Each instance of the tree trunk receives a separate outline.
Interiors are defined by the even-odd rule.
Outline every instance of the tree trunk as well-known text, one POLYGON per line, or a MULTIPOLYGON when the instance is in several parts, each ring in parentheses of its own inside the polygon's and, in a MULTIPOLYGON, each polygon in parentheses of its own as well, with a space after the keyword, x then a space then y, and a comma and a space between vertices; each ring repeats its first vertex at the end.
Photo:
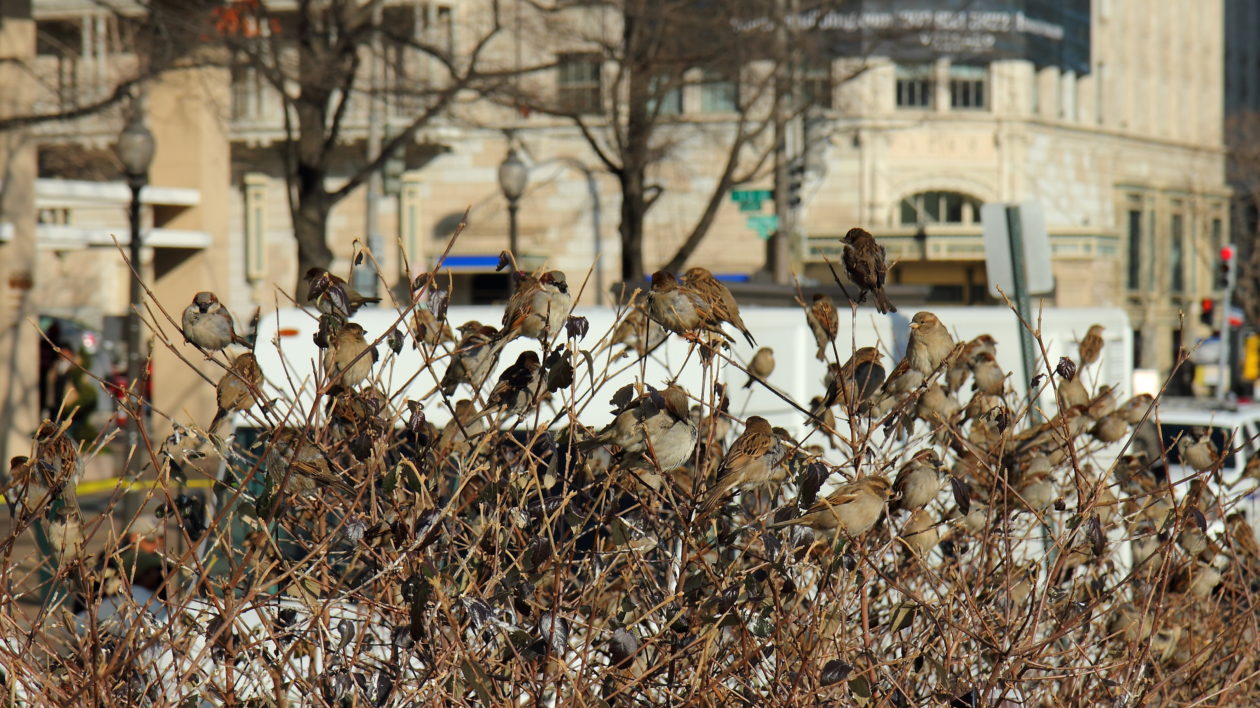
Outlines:
POLYGON ((643 225, 646 208, 644 196, 644 177, 641 169, 633 172, 625 171, 620 179, 622 198, 620 216, 621 260, 621 280, 628 284, 637 284, 646 276, 643 258, 643 225))
POLYGON ((295 295, 299 303, 304 302, 306 295, 306 283, 303 278, 309 269, 313 267, 328 269, 332 263, 333 255, 327 243, 327 225, 328 209, 324 202, 322 185, 318 193, 312 194, 300 190, 298 200, 293 218, 294 232, 297 243, 297 254, 298 268, 295 295))

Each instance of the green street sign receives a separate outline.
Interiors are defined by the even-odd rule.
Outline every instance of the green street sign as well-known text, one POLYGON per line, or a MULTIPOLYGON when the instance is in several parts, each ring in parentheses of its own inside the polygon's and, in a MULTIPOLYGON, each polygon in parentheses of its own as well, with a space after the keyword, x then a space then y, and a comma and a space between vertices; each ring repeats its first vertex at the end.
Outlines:
POLYGON ((776 214, 747 217, 746 224, 757 233, 759 237, 764 240, 769 238, 771 234, 778 230, 779 226, 779 218, 776 214))
POLYGON ((763 201, 772 198, 772 191, 764 189, 758 189, 754 190, 733 190, 731 193, 731 200, 740 205, 740 211, 744 212, 759 211, 763 201))

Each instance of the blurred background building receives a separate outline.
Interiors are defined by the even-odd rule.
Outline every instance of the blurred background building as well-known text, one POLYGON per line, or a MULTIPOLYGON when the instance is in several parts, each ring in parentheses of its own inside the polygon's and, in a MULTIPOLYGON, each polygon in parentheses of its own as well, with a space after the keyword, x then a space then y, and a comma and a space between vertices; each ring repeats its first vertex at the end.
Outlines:
MULTIPOLYGON (((497 174, 511 147, 531 169, 519 207, 519 255, 527 268, 549 262, 580 283, 590 269, 585 302, 604 301, 625 274, 623 223, 642 217, 642 271, 670 262, 700 223, 707 226, 686 259, 731 280, 757 279, 771 249, 748 218, 779 216, 788 262, 801 277, 827 282, 845 230, 864 225, 888 247, 895 283, 919 286, 925 304, 989 304, 978 207, 987 202, 1037 201, 1045 212, 1058 286, 1047 306, 1124 306, 1132 317, 1137 366, 1167 370, 1212 286, 1215 254, 1230 237, 1230 187, 1226 177, 1225 107, 1257 102, 1256 2, 1233 0, 921 0, 849 0, 786 16, 782 32, 767 30, 765 13, 718 18, 748 52, 675 57, 643 87, 626 69, 626 15, 640 3, 558 3, 553 12, 509 0, 495 18, 484 0, 388 0, 373 9, 373 25, 389 29, 363 41, 353 96, 287 76, 261 58, 266 47, 291 58, 293 38, 308 30, 291 2, 204 2, 185 5, 181 13, 204 13, 220 44, 186 48, 152 77, 131 39, 155 18, 138 5, 112 9, 91 0, 0 0, 2 23, 0 113, 83 116, 0 128, 0 157, 9 155, 0 225, 0 262, 10 264, 5 325, 19 312, 65 318, 101 331, 105 354, 121 336, 128 276, 113 240, 126 244, 128 192, 111 146, 132 107, 142 108, 159 146, 143 202, 145 280, 174 318, 196 290, 214 289, 244 322, 257 309, 288 305, 300 268, 293 227, 307 158, 295 138, 305 116, 278 93, 328 89, 338 138, 320 154, 332 271, 347 276, 358 245, 372 244, 385 296, 410 277, 440 265, 451 275, 455 303, 502 301, 509 284, 494 268, 509 241, 508 204, 497 174), (635 130, 645 119, 655 131, 643 184, 626 179, 635 130), (440 85, 438 80, 485 52, 478 84, 440 85), (720 181, 734 141, 746 138, 733 184, 720 181), (647 207, 628 218, 623 198, 633 187, 647 207), (445 259, 441 259, 466 210, 467 222, 445 259), (19 292, 30 310, 12 309, 19 292)), ((159 409, 205 413, 213 392, 158 344, 154 364, 159 409)), ((152 316, 172 335, 174 327, 158 312, 152 316)))

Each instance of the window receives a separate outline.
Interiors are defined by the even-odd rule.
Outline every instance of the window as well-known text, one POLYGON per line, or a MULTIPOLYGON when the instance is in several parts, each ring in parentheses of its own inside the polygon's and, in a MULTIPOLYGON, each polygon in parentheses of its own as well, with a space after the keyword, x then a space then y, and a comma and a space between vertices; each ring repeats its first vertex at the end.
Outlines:
POLYGON ((1171 242, 1170 247, 1170 265, 1171 271, 1170 290, 1175 293, 1185 292, 1185 245, 1183 235, 1183 214, 1173 214, 1171 218, 1170 231, 1171 242))
POLYGON ((950 65, 950 85, 951 107, 957 109, 983 109, 987 108, 986 99, 986 86, 988 73, 986 67, 961 64, 950 65))
POLYGON ((934 68, 932 64, 915 64, 913 65, 897 65, 896 70, 896 104, 898 108, 930 108, 933 103, 934 84, 933 77, 934 68))
POLYGON ((668 116, 681 114, 683 109, 682 100, 682 94, 681 77, 669 76, 654 76, 651 81, 651 95, 648 101, 648 111, 657 115, 668 116))
POLYGON ((902 225, 939 224, 978 224, 980 220, 979 212, 980 206, 979 200, 957 192, 931 191, 911 195, 900 202, 900 221, 902 225))
POLYGON ((800 67, 798 79, 799 94, 803 105, 827 109, 831 109, 833 104, 832 93, 832 75, 830 62, 824 61, 808 62, 800 67))
POLYGON ((256 120, 262 118, 263 96, 264 88, 260 74, 256 68, 237 64, 231 68, 231 116, 233 120, 256 120))
POLYGON ((1213 218, 1211 221, 1211 228, 1212 250, 1214 254, 1219 253, 1220 249, 1224 245, 1223 222, 1221 218, 1213 218))
POLYGON ((244 176, 245 202, 245 222, 246 277, 250 280, 261 280, 267 276, 266 210, 267 194, 269 179, 265 174, 251 173, 244 176))
POLYGON ((738 111, 738 84, 732 76, 713 70, 704 70, 701 82, 701 111, 705 113, 732 113, 738 111))
POLYGON ((1128 255, 1127 284, 1129 289, 1134 290, 1141 289, 1141 262, 1142 250, 1141 243, 1143 234, 1142 229, 1142 212, 1138 209, 1129 209, 1128 214, 1128 255))
POLYGON ((563 110, 584 114, 603 114, 601 61, 598 54, 583 53, 581 54, 563 54, 559 56, 558 79, 558 100, 563 110))

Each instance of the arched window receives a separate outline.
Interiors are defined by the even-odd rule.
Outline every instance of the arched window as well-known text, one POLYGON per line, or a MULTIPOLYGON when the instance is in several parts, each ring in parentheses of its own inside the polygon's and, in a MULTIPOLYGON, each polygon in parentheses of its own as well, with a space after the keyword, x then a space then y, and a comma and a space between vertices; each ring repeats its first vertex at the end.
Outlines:
POLYGON ((928 191, 914 194, 902 199, 900 203, 900 223, 904 225, 933 224, 980 224, 980 201, 968 195, 956 192, 940 191, 928 191))

